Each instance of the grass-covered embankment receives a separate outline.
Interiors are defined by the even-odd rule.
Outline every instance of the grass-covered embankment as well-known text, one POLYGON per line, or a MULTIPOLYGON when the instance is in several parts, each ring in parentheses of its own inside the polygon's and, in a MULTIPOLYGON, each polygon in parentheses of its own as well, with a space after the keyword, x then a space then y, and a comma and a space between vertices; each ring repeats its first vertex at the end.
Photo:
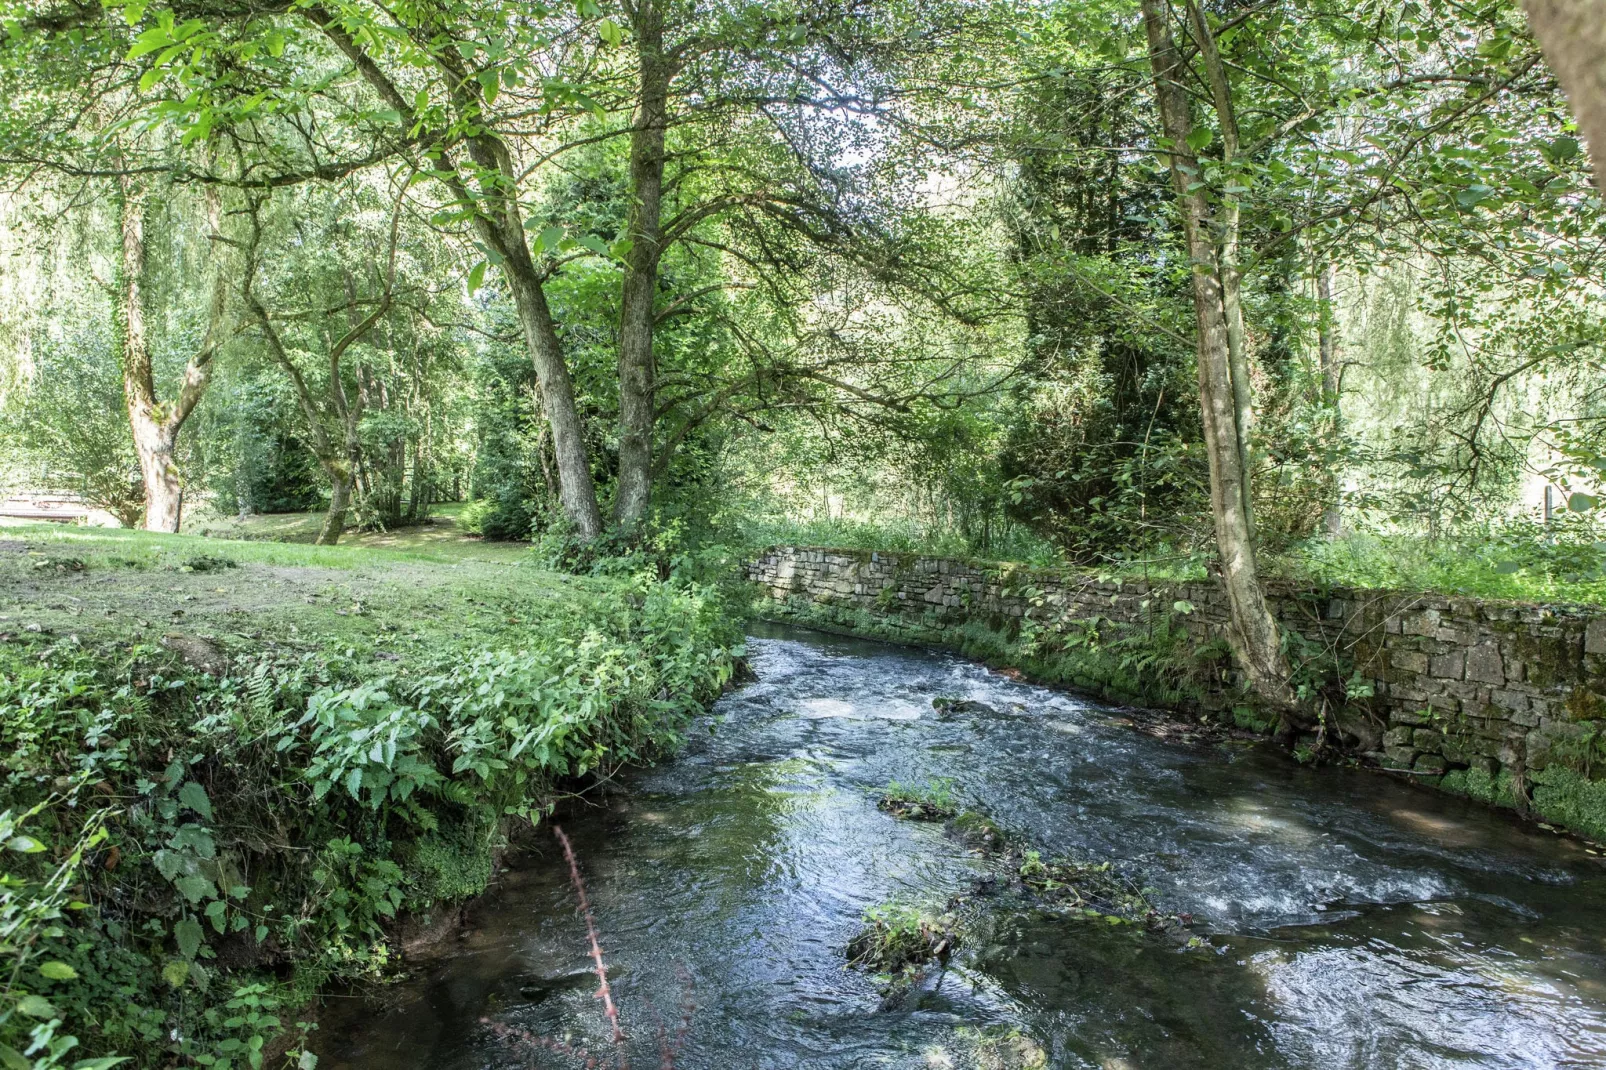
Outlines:
POLYGON ((293 1012, 326 984, 389 969, 408 926, 483 890, 509 829, 532 818, 569 781, 673 748, 693 711, 729 680, 740 638, 710 590, 651 580, 561 577, 524 564, 454 560, 449 556, 45 528, 0 530, 0 833, 6 877, 0 914, 0 1063, 38 1070, 119 1054, 139 1065, 249 1066, 294 1028, 293 1012))

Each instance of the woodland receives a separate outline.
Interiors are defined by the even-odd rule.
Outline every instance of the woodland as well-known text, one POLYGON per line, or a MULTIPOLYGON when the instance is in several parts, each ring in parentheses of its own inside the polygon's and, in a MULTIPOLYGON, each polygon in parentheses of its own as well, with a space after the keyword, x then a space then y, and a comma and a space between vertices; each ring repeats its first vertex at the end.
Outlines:
POLYGON ((695 708, 737 672, 741 636, 728 591, 743 554, 778 543, 911 551, 1074 568, 1110 577, 1217 578, 1232 606, 1231 655, 1248 695, 1294 724, 1309 717, 1263 590, 1274 579, 1589 605, 1606 603, 1606 168, 1606 31, 1606 12, 1587 0, 0 0, 0 478, 13 502, 64 494, 116 532, 30 531, 7 570, 4 666, 4 838, 18 862, 1 918, 0 1060, 7 1066, 261 1065, 294 1008, 335 979, 382 971, 394 916, 483 889, 499 821, 537 816, 556 782, 666 752, 695 708), (149 576, 201 596, 238 568, 295 569, 351 569, 339 605, 256 605, 256 633, 216 611, 237 672, 196 675, 210 654, 158 643, 149 576), (109 601, 100 633, 50 612, 27 585, 77 573, 147 578, 109 601), (249 845, 274 808, 262 791, 294 758, 300 800, 275 834, 318 846, 315 864, 249 845), (562 666, 569 681, 540 708, 570 727, 535 738, 488 705, 562 666), (141 862, 149 888, 93 901, 78 870, 114 850, 141 862), (364 589, 365 546, 403 545, 398 584, 364 589), (530 590, 504 591, 498 561, 534 564, 530 590), (461 537, 445 552, 407 539, 445 526, 461 537), (198 723, 218 736, 185 759, 198 723))

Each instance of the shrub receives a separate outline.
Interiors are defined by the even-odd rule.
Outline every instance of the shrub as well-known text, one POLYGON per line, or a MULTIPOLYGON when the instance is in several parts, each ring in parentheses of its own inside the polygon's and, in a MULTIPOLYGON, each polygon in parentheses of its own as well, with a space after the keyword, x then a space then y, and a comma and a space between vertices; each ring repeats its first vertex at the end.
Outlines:
POLYGON ((32 1070, 73 1065, 68 1056, 133 1056, 143 1064, 190 1062, 215 1067, 256 1066, 265 1044, 294 1026, 284 1015, 331 980, 381 973, 391 967, 399 917, 481 892, 512 821, 540 821, 561 781, 654 757, 677 745, 692 714, 730 680, 739 639, 710 588, 633 577, 568 582, 523 623, 490 623, 422 636, 413 646, 382 630, 383 652, 354 633, 242 649, 208 675, 161 646, 39 637, 0 645, 0 838, 18 862, 0 890, 0 1043, 35 1060, 32 1070))

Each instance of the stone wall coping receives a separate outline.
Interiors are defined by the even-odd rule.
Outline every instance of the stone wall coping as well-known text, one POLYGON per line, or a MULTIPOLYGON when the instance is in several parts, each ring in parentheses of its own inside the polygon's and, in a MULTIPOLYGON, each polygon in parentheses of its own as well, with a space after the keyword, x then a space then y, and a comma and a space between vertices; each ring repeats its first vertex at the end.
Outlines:
MULTIPOLYGON (((1069 566, 1049 566, 981 558, 953 557, 910 551, 877 550, 816 545, 775 544, 757 552, 756 558, 773 553, 819 553, 853 558, 868 562, 896 559, 957 564, 976 569, 1016 575, 1036 576, 1057 581, 1078 581, 1090 585, 1102 585, 1118 589, 1146 583, 1150 589, 1173 589, 1195 586, 1220 587, 1212 577, 1185 579, 1110 576, 1069 566)), ((1460 593, 1400 588, 1369 588, 1307 583, 1275 576, 1263 584, 1269 592, 1295 596, 1303 594, 1327 598, 1367 597, 1373 600, 1415 600, 1414 609, 1435 609, 1442 613, 1464 614, 1467 608, 1497 608, 1545 611, 1554 615, 1578 619, 1606 617, 1606 606, 1578 603, 1497 599, 1460 593)))

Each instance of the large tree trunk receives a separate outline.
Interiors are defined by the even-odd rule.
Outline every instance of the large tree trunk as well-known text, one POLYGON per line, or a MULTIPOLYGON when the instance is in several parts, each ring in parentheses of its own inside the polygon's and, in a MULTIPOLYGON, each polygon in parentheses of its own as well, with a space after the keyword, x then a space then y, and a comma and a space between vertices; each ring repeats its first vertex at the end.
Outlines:
POLYGON ((1263 700, 1284 711, 1294 709, 1289 667, 1281 646, 1279 630, 1267 604, 1258 574, 1245 493, 1245 461, 1240 446, 1218 252, 1209 236, 1208 206, 1202 190, 1189 188, 1199 167, 1186 144, 1192 127, 1187 95, 1181 84, 1185 73, 1171 33, 1164 0, 1141 0, 1163 131, 1170 144, 1168 159, 1190 259, 1197 327, 1198 374, 1205 444, 1210 469, 1212 510, 1223 583, 1228 597, 1232 621, 1229 638, 1250 685, 1263 700))
MULTIPOLYGON (((509 150, 494 131, 483 128, 465 141, 469 156, 486 179, 474 183, 445 150, 440 153, 434 173, 462 203, 478 206, 472 222, 478 237, 501 257, 501 266, 517 310, 541 389, 544 409, 557 457, 562 505, 580 537, 590 540, 601 533, 602 523, 572 383, 546 298, 523 231, 523 214, 517 198, 519 175, 509 150)), ((410 96, 395 85, 330 11, 311 3, 303 12, 349 58, 355 69, 401 117, 405 127, 417 122, 410 96)), ((435 54, 434 60, 453 85, 452 96, 460 118, 477 124, 484 119, 484 98, 478 83, 456 59, 452 49, 435 54)))
POLYGON ((1522 0, 1530 25, 1549 65, 1557 76, 1569 100, 1593 162, 1596 185, 1606 198, 1606 4, 1599 0, 1522 0))
MULTIPOLYGON (((1318 357, 1322 388, 1322 403, 1332 413, 1335 440, 1341 428, 1340 417, 1340 400, 1341 378, 1336 336, 1337 330, 1332 290, 1333 269, 1331 263, 1323 263, 1317 271, 1317 291, 1319 306, 1318 335, 1318 357)), ((1336 537, 1342 533, 1342 513, 1337 499, 1338 487, 1335 479, 1334 496, 1324 511, 1323 528, 1328 537, 1336 537)))
POLYGON ((157 400, 143 306, 145 255, 143 236, 144 196, 127 180, 121 187, 121 247, 119 304, 125 401, 144 488, 144 529, 152 531, 177 533, 181 522, 182 488, 173 455, 176 442, 176 426, 170 426, 157 400))
POLYGON ((662 252, 661 198, 665 156, 668 87, 671 74, 668 58, 663 54, 663 18, 656 0, 639 0, 634 13, 633 26, 639 64, 638 103, 631 134, 631 203, 628 234, 633 244, 627 256, 622 291, 618 367, 620 402, 619 480, 615 500, 615 521, 623 528, 639 523, 650 505, 653 467, 652 447, 655 420, 653 336, 659 260, 662 252))
POLYGON ((544 412, 552 437, 561 501, 565 512, 582 539, 595 539, 602 531, 602 522, 572 383, 541 283, 529 261, 517 265, 511 258, 503 266, 525 334, 540 388, 544 412))
MULTIPOLYGON (((181 428, 208 387, 213 356, 224 340, 228 279, 221 252, 214 250, 208 324, 203 347, 188 360, 177 398, 168 404, 158 400, 143 307, 145 252, 143 236, 144 194, 131 179, 125 177, 119 181, 121 248, 116 296, 125 399, 133 441, 140 465, 145 498, 144 529, 175 534, 181 528, 183 487, 174 456, 181 428)), ((216 188, 207 191, 208 237, 217 235, 221 222, 221 203, 216 188)))
POLYGON ((345 529, 346 517, 349 509, 354 480, 354 465, 341 463, 325 463, 323 466, 331 481, 331 499, 318 535, 315 541, 316 545, 335 545, 345 529))

